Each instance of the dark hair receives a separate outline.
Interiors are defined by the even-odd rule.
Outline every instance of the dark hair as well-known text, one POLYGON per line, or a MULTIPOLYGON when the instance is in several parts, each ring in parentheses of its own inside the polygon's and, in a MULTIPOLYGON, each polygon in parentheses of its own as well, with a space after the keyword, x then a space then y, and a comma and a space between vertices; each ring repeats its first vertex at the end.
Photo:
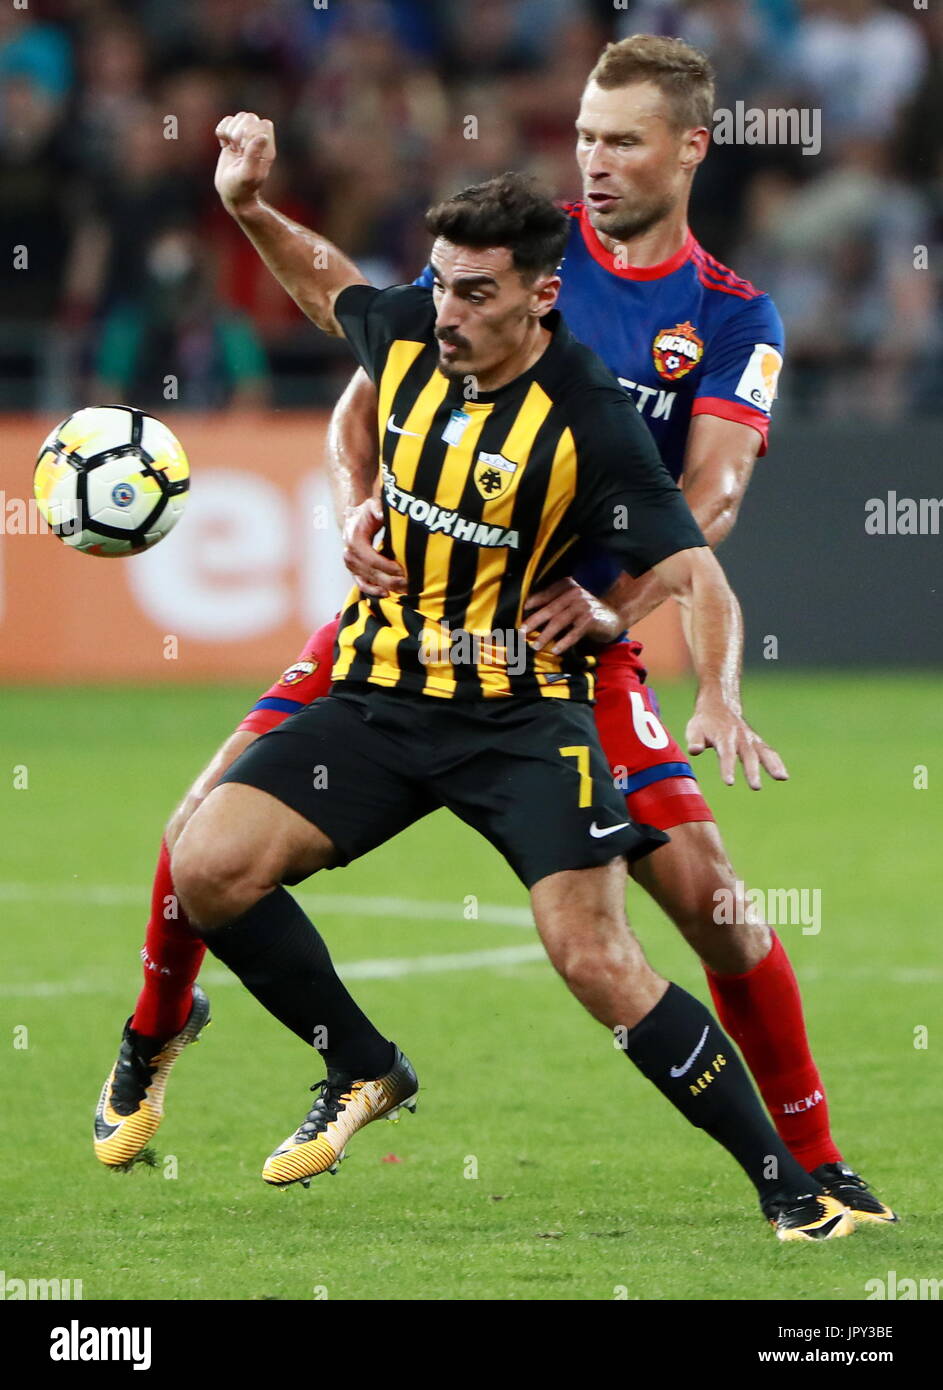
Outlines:
POLYGON ((506 172, 483 183, 466 188, 429 209, 425 216, 425 226, 432 235, 446 239, 454 244, 479 249, 494 246, 509 247, 515 268, 526 281, 542 273, 553 274, 562 259, 569 231, 569 219, 531 178, 520 173, 506 172))
POLYGON ((711 125, 714 105, 714 78, 711 63, 703 53, 679 39, 648 34, 637 34, 606 46, 587 80, 594 81, 603 89, 610 90, 643 81, 651 81, 670 102, 675 125, 678 130, 711 125))

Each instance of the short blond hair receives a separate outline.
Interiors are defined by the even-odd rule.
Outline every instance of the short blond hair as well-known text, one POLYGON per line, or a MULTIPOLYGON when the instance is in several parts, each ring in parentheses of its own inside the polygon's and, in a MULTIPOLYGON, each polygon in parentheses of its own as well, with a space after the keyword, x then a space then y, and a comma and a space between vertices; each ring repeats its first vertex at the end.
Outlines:
POLYGON ((680 130, 711 126, 714 107, 714 73, 708 56, 679 39, 648 34, 637 34, 606 46, 588 78, 606 91, 647 80, 657 87, 670 103, 674 125, 680 130))

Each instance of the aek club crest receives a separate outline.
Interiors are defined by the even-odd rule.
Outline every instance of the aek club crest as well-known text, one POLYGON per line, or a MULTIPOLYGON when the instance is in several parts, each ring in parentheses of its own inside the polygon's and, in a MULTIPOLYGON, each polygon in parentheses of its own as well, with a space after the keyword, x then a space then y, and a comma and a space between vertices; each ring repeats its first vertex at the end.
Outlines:
POLYGON ((474 468, 474 481, 479 492, 487 501, 503 496, 509 488, 518 465, 499 453, 482 452, 478 456, 474 468))

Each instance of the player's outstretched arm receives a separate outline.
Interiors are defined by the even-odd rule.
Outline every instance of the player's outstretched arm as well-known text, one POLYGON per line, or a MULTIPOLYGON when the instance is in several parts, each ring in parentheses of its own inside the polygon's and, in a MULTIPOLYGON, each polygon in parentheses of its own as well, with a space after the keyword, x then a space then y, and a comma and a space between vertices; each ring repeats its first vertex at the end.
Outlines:
POLYGON ((261 198, 261 191, 276 156, 273 122, 246 111, 222 118, 216 129, 220 150, 214 182, 221 201, 253 243, 266 265, 299 307, 321 330, 339 336, 342 331, 332 311, 337 295, 350 284, 368 283, 355 264, 330 242, 278 212, 261 198))
MULTIPOLYGON (((759 433, 749 425, 705 414, 692 419, 686 450, 682 482, 685 498, 706 540, 713 550, 720 545, 735 525, 743 498, 748 487, 761 441, 759 433)), ((670 595, 653 570, 637 579, 624 573, 604 596, 607 604, 619 614, 623 626, 632 627, 656 608, 670 595)))
POLYGON ((404 591, 406 582, 405 574, 400 565, 375 550, 374 540, 383 523, 381 506, 374 493, 378 470, 377 389, 365 371, 358 368, 333 410, 327 437, 326 457, 337 521, 344 538, 344 563, 364 594, 386 598, 391 590, 404 591))
POLYGON ((678 551, 654 567, 660 581, 683 608, 685 633, 699 683, 694 713, 686 729, 689 752, 695 756, 711 746, 717 750, 722 778, 729 786, 735 781, 737 760, 742 764, 748 785, 756 791, 761 788, 761 767, 775 780, 785 780, 788 775, 781 759, 742 718, 740 688, 743 625, 739 605, 713 553, 705 546, 678 551))

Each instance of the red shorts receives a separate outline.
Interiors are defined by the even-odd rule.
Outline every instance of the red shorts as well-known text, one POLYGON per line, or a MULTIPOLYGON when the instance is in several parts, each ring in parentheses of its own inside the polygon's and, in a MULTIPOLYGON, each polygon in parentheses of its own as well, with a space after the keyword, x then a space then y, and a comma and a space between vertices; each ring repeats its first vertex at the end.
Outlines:
MULTIPOLYGON (((595 717, 600 740, 618 788, 625 793, 629 813, 635 821, 665 830, 683 823, 714 820, 684 752, 660 722, 656 696, 645 684, 646 672, 639 659, 643 646, 637 642, 622 642, 604 648, 597 666, 595 717)), ((263 734, 329 691, 337 618, 321 627, 308 641, 299 658, 263 696, 239 725, 239 729, 263 734)))
POLYGON ((629 813, 635 821, 665 830, 684 823, 715 820, 702 795, 686 754, 660 722, 658 700, 645 683, 646 672, 640 660, 643 644, 633 641, 613 644, 603 649, 597 663, 595 717, 597 731, 618 788, 625 792, 629 813))

